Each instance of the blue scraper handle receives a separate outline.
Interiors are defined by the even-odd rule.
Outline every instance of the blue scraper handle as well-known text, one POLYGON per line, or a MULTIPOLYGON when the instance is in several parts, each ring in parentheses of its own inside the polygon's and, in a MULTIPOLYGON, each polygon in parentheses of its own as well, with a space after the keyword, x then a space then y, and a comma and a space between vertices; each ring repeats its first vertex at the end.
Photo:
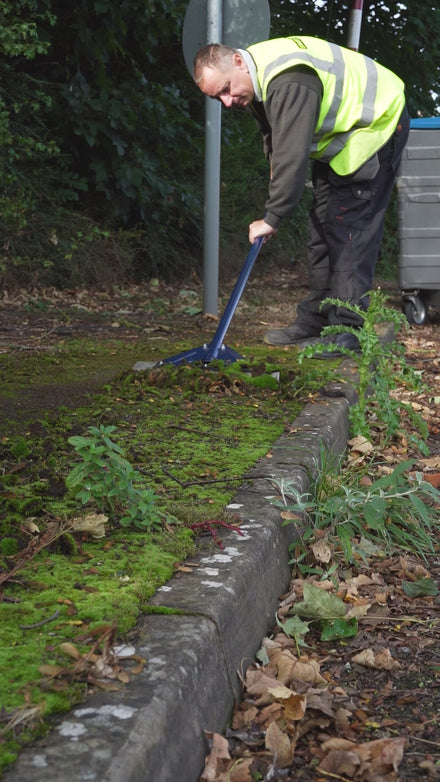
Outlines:
POLYGON ((224 338, 244 290, 249 277, 264 240, 264 236, 260 236, 253 242, 229 300, 212 340, 208 347, 209 360, 216 359, 222 347, 224 338))
POLYGON ((225 336, 259 252, 264 241, 264 236, 259 236, 253 243, 244 264, 213 338, 210 343, 177 354, 162 360, 158 364, 176 364, 200 362, 206 365, 211 361, 219 358, 229 364, 243 357, 232 349, 225 346, 223 342, 225 336))

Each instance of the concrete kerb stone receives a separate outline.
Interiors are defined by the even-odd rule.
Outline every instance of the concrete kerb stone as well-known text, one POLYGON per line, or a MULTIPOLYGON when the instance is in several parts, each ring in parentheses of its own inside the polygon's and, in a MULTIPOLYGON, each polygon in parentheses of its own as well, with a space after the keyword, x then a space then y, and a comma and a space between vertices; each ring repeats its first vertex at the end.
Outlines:
POLYGON ((288 545, 296 539, 295 525, 282 526, 279 512, 270 501, 276 493, 272 481, 288 478, 301 493, 307 491, 311 477, 319 467, 323 446, 335 455, 343 452, 347 443, 349 401, 344 397, 322 397, 318 402, 307 404, 286 433, 278 439, 267 456, 257 463, 228 507, 241 518, 240 533, 232 531, 223 536, 224 550, 212 547, 200 553, 190 573, 176 574, 150 601, 156 612, 165 609, 176 613, 144 615, 140 620, 135 652, 146 659, 145 669, 117 692, 101 692, 91 696, 68 715, 57 721, 47 735, 22 752, 16 763, 3 775, 6 782, 111 782, 195 782, 201 774, 207 747, 204 731, 223 732, 240 691, 239 674, 253 658, 269 628, 273 625, 279 597, 288 586, 290 575, 288 545))

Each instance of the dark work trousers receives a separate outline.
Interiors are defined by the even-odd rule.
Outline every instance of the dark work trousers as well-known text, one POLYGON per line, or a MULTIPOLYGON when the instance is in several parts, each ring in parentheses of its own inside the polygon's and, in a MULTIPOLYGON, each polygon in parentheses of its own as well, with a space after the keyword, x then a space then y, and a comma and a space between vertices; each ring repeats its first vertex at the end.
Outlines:
POLYGON ((383 232, 385 214, 396 178, 402 154, 409 132, 409 114, 405 108, 400 118, 395 132, 389 141, 355 173, 347 176, 338 176, 327 163, 316 161, 313 165, 314 198, 309 218, 307 248, 310 294, 297 308, 296 322, 315 328, 333 324, 362 325, 362 317, 342 307, 326 306, 320 310, 322 300, 328 297, 340 299, 367 309, 368 305, 367 293, 372 289, 374 273, 383 232))

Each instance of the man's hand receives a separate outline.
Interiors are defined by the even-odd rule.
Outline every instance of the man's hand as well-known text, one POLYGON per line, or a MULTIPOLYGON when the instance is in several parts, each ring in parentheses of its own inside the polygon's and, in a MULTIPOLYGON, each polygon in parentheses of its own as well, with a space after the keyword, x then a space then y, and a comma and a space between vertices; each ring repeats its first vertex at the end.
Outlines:
POLYGON ((257 237, 263 236, 265 237, 264 242, 268 241, 271 237, 277 233, 277 229, 271 226, 263 220, 256 220, 250 224, 249 229, 249 240, 252 245, 257 237))

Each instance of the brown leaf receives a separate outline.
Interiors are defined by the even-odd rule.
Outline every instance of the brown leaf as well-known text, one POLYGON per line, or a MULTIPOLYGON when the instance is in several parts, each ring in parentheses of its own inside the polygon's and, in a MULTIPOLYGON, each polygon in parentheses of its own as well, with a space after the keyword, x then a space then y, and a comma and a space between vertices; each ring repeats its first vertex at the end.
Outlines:
POLYGON ((29 517, 22 522, 22 525, 25 530, 31 534, 36 534, 40 532, 40 530, 36 523, 35 524, 36 518, 34 517, 29 517))
POLYGON ((351 619, 351 618, 355 617, 359 619, 365 617, 371 607, 372 603, 370 602, 366 602, 364 603, 357 603, 351 606, 351 607, 347 612, 345 616, 345 620, 351 619))
POLYGON ((342 769, 346 760, 348 764, 353 761, 352 755, 357 756, 357 764, 360 775, 365 782, 372 780, 378 780, 381 774, 385 774, 392 770, 397 771, 403 757, 403 752, 406 740, 403 736, 393 739, 380 739, 362 744, 358 744, 342 738, 334 737, 323 742, 321 746, 324 751, 329 751, 319 767, 320 770, 325 770, 332 773, 350 774, 349 768, 342 769))
POLYGON ((436 472, 438 473, 424 473, 423 475, 423 479, 428 482, 435 488, 440 488, 440 472, 436 472))
POLYGON ((131 655, 128 659, 137 661, 138 664, 130 668, 130 672, 132 675, 136 675, 142 672, 144 668, 146 663, 146 659, 138 655, 131 655))
POLYGON ((62 651, 70 657, 76 660, 80 659, 82 656, 80 652, 75 645, 69 642, 63 642, 60 646, 61 651, 62 651))
POLYGON ((294 692, 288 688, 282 685, 270 689, 270 692, 274 699, 282 703, 283 709, 283 714, 286 720, 293 721, 297 721, 302 719, 306 711, 307 701, 306 696, 294 692))
POLYGON ((280 516, 283 520, 287 521, 292 520, 296 520, 301 521, 301 515, 292 511, 280 511, 280 516))
POLYGON ((366 649, 356 655, 352 658, 353 662, 372 668, 391 671, 400 669, 401 667, 399 662, 393 659, 388 649, 381 650, 375 654, 372 649, 366 649))
POLYGON ((268 674, 273 674, 279 682, 287 686, 295 680, 313 685, 326 684, 326 682, 320 674, 320 667, 318 662, 304 655, 297 659, 295 655, 288 649, 282 649, 266 646, 270 662, 266 669, 268 674))
POLYGON ((319 664, 316 660, 310 659, 304 656, 299 659, 294 669, 294 679, 312 685, 326 685, 327 681, 320 675, 320 668, 319 664))
POLYGON ((81 532, 90 536, 96 539, 104 537, 106 530, 105 525, 109 518, 103 514, 89 514, 83 517, 77 517, 71 520, 71 526, 75 532, 81 532))
POLYGON ((94 663, 91 673, 94 677, 101 678, 116 678, 118 671, 117 666, 110 664, 105 660, 104 656, 100 656, 94 663))
POLYGON ((341 737, 333 737, 322 742, 322 749, 326 751, 329 750, 337 750, 350 751, 356 749, 357 746, 356 743, 348 739, 341 737))
POLYGON ((307 704, 307 708, 319 711, 328 716, 333 717, 334 713, 333 705, 334 703, 334 698, 332 694, 326 690, 323 691, 308 689, 306 698, 307 704))
POLYGON ((356 451, 362 454, 367 454, 374 450, 373 444, 362 435, 358 435, 347 442, 352 451, 356 451))
POLYGON ((335 715, 335 727, 338 732, 341 733, 349 730, 350 725, 349 724, 349 718, 351 715, 350 711, 342 707, 341 707, 336 710, 335 715))
POLYGON ((278 702, 274 702, 262 708, 260 712, 256 715, 255 720, 255 725, 263 730, 267 728, 270 723, 275 720, 279 720, 282 716, 282 705, 278 702))
POLYGON ((101 690, 108 692, 116 692, 120 690, 120 687, 114 682, 110 682, 97 679, 92 676, 88 676, 86 681, 101 690))
POLYGON ((422 458, 418 460, 418 463, 422 465, 428 469, 431 469, 440 468, 440 455, 435 456, 426 458, 422 458))
POLYGON ((359 769, 361 762, 356 752, 344 750, 331 750, 321 762, 318 767, 318 771, 325 772, 336 777, 340 778, 342 777, 352 779, 359 769))
POLYGON ((252 723, 259 713, 258 709, 254 706, 253 706, 244 710, 236 710, 234 713, 231 726, 233 730, 239 730, 243 728, 248 728, 252 723))
POLYGON ((325 539, 321 539, 311 545, 311 548, 316 561, 324 563, 328 563, 331 559, 332 555, 332 548, 325 539))
POLYGON ((38 667, 40 673, 44 676, 51 677, 55 677, 64 671, 63 667, 58 665, 44 664, 38 667))
POLYGON ((211 751, 205 760, 205 768, 200 778, 200 782, 218 782, 220 774, 227 769, 230 760, 231 760, 228 747, 228 742, 224 737, 219 734, 204 730, 205 734, 212 743, 211 751))
POLYGON ((249 695, 257 698, 256 703, 262 706, 271 703, 273 699, 270 693, 270 689, 275 685, 274 677, 268 676, 262 672, 259 678, 254 680, 249 686, 247 683, 247 676, 246 679, 246 688, 249 695))
POLYGON ((289 736, 281 730, 276 722, 272 722, 269 726, 266 732, 265 745, 268 750, 272 753, 274 767, 278 769, 289 767, 293 761, 294 750, 289 736))
POLYGON ((222 782, 245 782, 253 782, 254 777, 251 774, 251 767, 253 763, 253 758, 240 758, 234 762, 232 769, 222 776, 222 782))
POLYGON ((365 778, 367 782, 371 779, 375 782, 378 778, 392 770, 397 773, 399 765, 403 757, 403 752, 406 740, 403 736, 395 739, 380 739, 356 746, 355 750, 362 762, 361 770, 367 774, 365 778))

